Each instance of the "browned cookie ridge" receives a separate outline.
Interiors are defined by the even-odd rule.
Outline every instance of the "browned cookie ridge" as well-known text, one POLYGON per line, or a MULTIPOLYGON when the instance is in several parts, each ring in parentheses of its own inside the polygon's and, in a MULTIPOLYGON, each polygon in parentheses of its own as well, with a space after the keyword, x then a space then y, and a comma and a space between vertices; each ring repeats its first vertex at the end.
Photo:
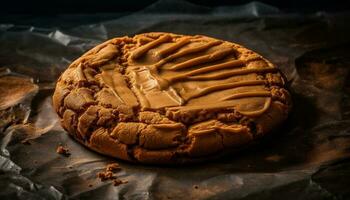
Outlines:
POLYGON ((258 54, 239 45, 205 36, 187 36, 168 33, 146 33, 130 37, 115 38, 97 46, 72 63, 59 79, 53 97, 54 108, 62 120, 62 125, 73 137, 90 148, 103 154, 130 161, 146 163, 178 163, 204 160, 210 157, 240 148, 269 132, 285 120, 291 107, 291 100, 288 92, 285 88, 285 81, 276 67, 258 54))

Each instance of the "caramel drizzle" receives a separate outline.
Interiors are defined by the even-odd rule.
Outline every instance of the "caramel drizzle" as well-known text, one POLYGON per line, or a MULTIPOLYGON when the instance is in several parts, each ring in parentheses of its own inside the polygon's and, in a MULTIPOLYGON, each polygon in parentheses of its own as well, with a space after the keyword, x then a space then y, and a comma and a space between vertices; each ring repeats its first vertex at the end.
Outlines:
POLYGON ((218 64, 208 66, 200 68, 201 69, 192 70, 192 71, 187 73, 188 76, 190 76, 205 73, 214 71, 229 68, 234 68, 239 67, 245 64, 245 62, 240 60, 232 60, 230 61, 218 64))
MULTIPOLYGON (((244 75, 252 73, 272 72, 276 72, 277 70, 278 69, 274 68, 268 67, 270 68, 260 68, 246 69, 242 69, 236 70, 229 72, 223 72, 211 75, 205 75, 193 76, 193 74, 191 74, 191 72, 178 75, 179 76, 174 76, 169 78, 168 81, 173 83, 174 82, 185 80, 201 81, 208 80, 217 80, 239 75, 244 75)), ((207 69, 197 73, 195 74, 200 74, 217 70, 217 68, 209 68, 207 69)))
POLYGON ((168 87, 168 84, 164 83, 167 87, 164 86, 161 90, 153 83, 151 82, 156 82, 160 85, 157 86, 159 86, 163 85, 161 83, 162 79, 154 75, 146 66, 141 66, 143 67, 135 68, 132 70, 127 72, 129 75, 133 77, 133 82, 132 86, 136 95, 139 99, 139 100, 144 107, 148 107, 152 105, 152 104, 148 99, 147 97, 150 93, 151 91, 151 96, 158 98, 162 98, 162 95, 166 95, 174 102, 176 102, 176 105, 182 105, 186 102, 180 97, 175 89, 171 87, 168 87), (142 79, 139 75, 141 71, 141 73, 146 73, 151 78, 146 81, 142 86, 142 79), (159 92, 160 90, 160 93, 156 94, 155 93, 159 92))
POLYGON ((196 91, 191 94, 186 98, 184 99, 187 101, 191 99, 195 98, 211 93, 221 90, 230 89, 239 87, 248 86, 261 85, 265 83, 265 81, 261 80, 253 80, 251 81, 243 81, 232 83, 225 84, 221 84, 204 88, 199 91, 196 91))
POLYGON ((241 93, 233 94, 227 97, 221 99, 222 101, 229 100, 244 98, 251 97, 271 97, 271 93, 268 91, 258 91, 256 92, 245 92, 241 93))
POLYGON ((259 116, 269 109, 270 106, 272 102, 271 98, 269 98, 265 101, 264 106, 262 109, 255 111, 238 111, 242 114, 246 116, 254 117, 258 117, 259 116))
POLYGON ((180 51, 174 54, 170 55, 167 57, 159 61, 153 65, 151 66, 157 69, 168 62, 177 58, 190 54, 199 52, 204 51, 214 46, 216 46, 222 43, 221 41, 213 41, 206 44, 195 47, 188 48, 180 51))
POLYGON ((139 48, 132 52, 131 57, 132 59, 136 59, 142 56, 146 53, 151 49, 157 46, 158 46, 163 43, 167 42, 172 39, 171 36, 167 35, 164 35, 153 41, 148 43, 145 45, 139 48))
POLYGON ((188 37, 187 37, 180 39, 180 40, 169 47, 165 49, 161 50, 158 52, 156 53, 159 55, 163 57, 164 56, 172 53, 182 47, 190 42, 190 38, 188 37))
MULTIPOLYGON (((248 61, 238 60, 231 60, 221 63, 207 66, 177 75, 165 79, 160 77, 156 81, 162 80, 160 84, 165 86, 161 87, 161 91, 173 83, 186 80, 193 81, 218 80, 240 75, 244 75, 254 73, 273 73, 279 71, 275 68, 270 67, 264 68, 241 69, 225 72, 220 72, 213 74, 205 74, 208 73, 223 69, 234 68, 243 66, 248 61)), ((191 42, 190 37, 185 37, 166 48, 155 53, 161 57, 166 57, 153 64, 148 67, 152 73, 156 73, 161 66, 173 60, 190 54, 208 50, 214 46, 222 44, 222 41, 212 41, 205 44, 194 47, 185 48, 181 50, 181 48, 191 42)), ((180 70, 190 68, 207 63, 224 59, 227 56, 235 52, 234 48, 225 48, 213 52, 209 54, 190 59, 174 65, 167 70, 180 70)), ((220 84, 204 88, 199 91, 189 92, 184 99, 185 101, 218 91, 228 89, 247 86, 264 85, 266 81, 260 80, 250 80, 224 84, 220 84)), ((268 91, 257 91, 255 92, 243 92, 230 95, 219 100, 222 101, 228 101, 241 98, 264 97, 268 97, 264 104, 264 106, 261 110, 253 111, 240 111, 243 115, 252 116, 258 116, 267 110, 271 103, 271 93, 268 91)), ((167 42, 172 39, 169 35, 165 35, 137 49, 132 53, 131 58, 136 59, 147 53, 150 49, 155 48, 161 44, 167 42)))
POLYGON ((191 76, 206 73, 218 70, 229 68, 235 68, 241 66, 245 64, 245 62, 240 60, 232 60, 230 61, 218 64, 208 66, 204 67, 182 74, 168 78, 168 82, 176 82, 190 77, 191 76))
POLYGON ((101 74, 101 77, 104 83, 105 84, 110 88, 115 96, 120 100, 126 104, 131 106, 134 107, 138 105, 138 103, 137 99, 134 94, 128 87, 126 82, 125 81, 123 76, 116 70, 103 70, 101 74))
MULTIPOLYGON (((132 84, 132 87, 133 91, 138 98, 139 101, 141 105, 144 105, 145 107, 149 107, 150 103, 149 102, 146 98, 144 94, 142 94, 142 91, 135 85, 137 84, 132 84)), ((136 71, 133 71, 129 72, 132 76, 137 77, 137 75, 136 71)), ((137 83, 136 79, 135 82, 137 83)))
POLYGON ((168 69, 170 70, 179 70, 196 66, 197 65, 203 64, 214 61, 219 60, 230 54, 234 52, 235 51, 231 48, 227 48, 229 49, 225 49, 216 51, 215 52, 208 55, 200 56, 186 61, 175 65, 172 67, 168 69))

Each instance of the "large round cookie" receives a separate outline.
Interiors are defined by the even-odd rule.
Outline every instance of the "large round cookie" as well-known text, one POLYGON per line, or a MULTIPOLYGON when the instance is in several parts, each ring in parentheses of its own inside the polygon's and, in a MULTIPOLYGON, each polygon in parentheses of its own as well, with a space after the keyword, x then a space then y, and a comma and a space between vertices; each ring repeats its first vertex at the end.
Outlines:
POLYGON ((285 88, 285 81, 278 69, 260 55, 237 44, 200 35, 192 36, 179 35, 168 33, 146 33, 130 37, 115 38, 97 46, 72 63, 59 79, 53 97, 53 106, 62 120, 62 126, 76 139, 88 147, 103 154, 130 161, 146 163, 179 163, 203 160, 246 146, 252 141, 268 133, 286 119, 291 106, 290 95, 285 88))

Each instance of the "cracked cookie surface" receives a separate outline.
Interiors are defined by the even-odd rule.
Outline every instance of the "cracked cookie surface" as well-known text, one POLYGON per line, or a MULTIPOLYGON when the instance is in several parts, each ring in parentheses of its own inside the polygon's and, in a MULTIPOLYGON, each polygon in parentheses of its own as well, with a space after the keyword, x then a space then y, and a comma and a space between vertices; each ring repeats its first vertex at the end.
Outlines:
POLYGON ((277 68, 260 55, 237 44, 200 35, 192 36, 179 35, 168 33, 146 33, 128 37, 114 38, 97 46, 72 63, 58 80, 53 97, 53 105, 60 118, 64 129, 77 140, 90 148, 103 154, 129 161, 147 163, 178 163, 199 161, 246 146, 252 141, 266 134, 283 122, 287 117, 291 107, 291 99, 289 93, 285 88, 285 80, 277 68))

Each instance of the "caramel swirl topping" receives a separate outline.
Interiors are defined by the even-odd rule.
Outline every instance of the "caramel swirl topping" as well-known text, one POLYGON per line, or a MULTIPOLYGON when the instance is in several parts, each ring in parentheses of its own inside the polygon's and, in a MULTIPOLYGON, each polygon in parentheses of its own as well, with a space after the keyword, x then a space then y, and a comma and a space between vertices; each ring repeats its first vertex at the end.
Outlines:
POLYGON ((130 80, 132 89, 139 100, 142 110, 160 109, 161 108, 173 110, 181 107, 181 110, 202 107, 205 109, 215 108, 220 105, 236 108, 240 112, 250 116, 256 116, 268 109, 271 101, 271 95, 266 81, 259 79, 259 74, 263 76, 267 73, 278 73, 277 69, 269 65, 264 61, 267 65, 255 65, 259 67, 252 67, 248 64, 255 61, 263 58, 257 58, 250 60, 239 57, 241 53, 234 44, 206 37, 172 36, 164 34, 143 45, 139 46, 132 51, 128 59, 128 66, 126 73, 130 80))

